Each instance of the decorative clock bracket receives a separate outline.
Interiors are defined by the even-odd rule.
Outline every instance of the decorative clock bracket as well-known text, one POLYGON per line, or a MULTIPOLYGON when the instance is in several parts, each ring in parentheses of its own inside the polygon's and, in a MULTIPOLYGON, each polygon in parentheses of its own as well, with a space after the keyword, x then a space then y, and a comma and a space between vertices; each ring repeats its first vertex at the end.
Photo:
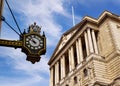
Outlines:
POLYGON ((30 26, 29 27, 27 33, 24 29, 24 32, 20 35, 20 39, 15 41, 16 40, 10 40, 0 39, 0 46, 13 47, 16 49, 17 48, 21 48, 21 51, 27 55, 27 56, 26 60, 30 61, 34 64, 35 62, 39 62, 41 57, 39 56, 45 54, 46 52, 46 39, 44 31, 42 35, 40 34, 41 32, 41 27, 40 27, 35 23, 30 26))
MULTIPOLYGON (((40 27, 35 23, 30 26, 29 27, 27 33, 24 29, 24 32, 22 33, 18 24, 15 17, 13 11, 12 13, 12 9, 11 9, 9 4, 7 0, 3 0, 5 1, 7 6, 8 6, 8 10, 9 9, 12 16, 17 27, 19 31, 18 33, 6 20, 4 16, 2 16, 2 10, 0 10, 0 24, 2 21, 7 24, 10 28, 11 29, 17 34, 18 34, 20 39, 15 41, 16 40, 10 40, 0 39, 0 46, 10 47, 14 47, 15 49, 17 48, 21 48, 21 51, 27 55, 27 56, 26 60, 30 61, 34 64, 35 62, 39 62, 41 57, 39 56, 45 54, 46 52, 46 38, 44 33, 44 31, 42 35, 40 34, 41 32, 41 27, 40 27)), ((0 9, 2 9, 1 7, 0 9)))

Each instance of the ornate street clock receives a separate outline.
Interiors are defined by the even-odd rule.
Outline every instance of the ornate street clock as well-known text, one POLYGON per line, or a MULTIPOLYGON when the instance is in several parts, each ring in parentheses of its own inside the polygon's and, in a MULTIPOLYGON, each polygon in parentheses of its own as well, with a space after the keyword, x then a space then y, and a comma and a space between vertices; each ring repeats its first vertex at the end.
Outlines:
POLYGON ((13 47, 16 49, 17 48, 21 48, 21 51, 25 53, 27 56, 26 60, 30 61, 34 64, 35 62, 39 62, 41 57, 39 56, 45 54, 46 52, 46 38, 44 32, 43 33, 41 36, 41 27, 40 27, 35 23, 30 26, 29 27, 27 33, 24 29, 24 32, 22 33, 18 24, 12 11, 8 2, 6 1, 8 0, 5 0, 6 3, 15 22, 16 25, 20 33, 19 33, 6 21, 5 17, 2 16, 2 4, 3 0, 2 0, 0 10, 0 25, 3 20, 10 28, 11 29, 15 32, 20 36, 20 40, 14 41, 16 40, 10 40, 0 39, 0 46, 13 47))
POLYGON ((21 51, 25 53, 27 56, 26 60, 30 61, 34 64, 35 62, 39 62, 41 57, 39 56, 45 54, 46 52, 46 38, 44 33, 44 31, 42 35, 40 34, 41 32, 41 27, 40 27, 34 23, 33 25, 29 26, 27 33, 25 30, 20 37, 20 40, 19 41, 7 40, 0 39, 0 46, 5 46, 10 47, 19 48, 23 49, 21 51))
POLYGON ((42 32, 40 30, 42 29, 40 27, 36 25, 36 23, 33 24, 35 25, 32 25, 30 26, 27 34, 25 32, 23 35, 23 43, 22 52, 24 52, 27 56, 27 60, 33 62, 31 63, 38 62, 40 59, 40 55, 45 54, 46 50, 46 40, 44 32, 42 36, 40 36, 42 35, 38 33, 42 32))

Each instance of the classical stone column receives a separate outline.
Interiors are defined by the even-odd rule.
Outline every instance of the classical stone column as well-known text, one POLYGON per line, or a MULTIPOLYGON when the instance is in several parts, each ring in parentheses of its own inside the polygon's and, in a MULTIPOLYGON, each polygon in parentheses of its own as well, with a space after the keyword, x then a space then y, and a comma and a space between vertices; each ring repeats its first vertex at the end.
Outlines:
POLYGON ((61 70, 61 79, 63 79, 63 57, 62 59, 63 55, 60 60, 61 68, 60 72, 61 70))
POLYGON ((80 62, 84 61, 83 60, 83 56, 82 43, 81 38, 78 38, 78 44, 79 48, 78 46, 79 50, 79 54, 80 62))
POLYGON ((92 36, 94 48, 96 54, 98 54, 98 49, 96 39, 94 30, 92 30, 92 36))
POLYGON ((73 46, 71 46, 69 50, 69 62, 70 66, 69 64, 70 70, 70 71, 75 68, 74 57, 74 56, 73 52, 74 54, 73 50, 73 46))
POLYGON ((57 62, 55 65, 55 84, 57 84, 57 62))
POLYGON ((91 28, 87 28, 87 34, 88 38, 89 48, 90 53, 94 53, 92 40, 90 29, 91 28))
POLYGON ((73 70, 72 69, 72 65, 71 56, 71 47, 68 51, 69 63, 69 71, 73 70))
POLYGON ((57 74, 57 78, 56 76, 57 82, 58 84, 59 80, 59 62, 57 62, 57 72, 56 70, 57 74))
POLYGON ((60 60, 61 68, 60 72, 61 70, 61 78, 62 80, 65 76, 65 56, 63 55, 60 60))
POLYGON ((86 31, 84 31, 84 35, 85 41, 86 49, 87 57, 90 53, 89 50, 88 39, 86 31))
POLYGON ((53 86, 53 66, 50 70, 50 86, 53 86))
POLYGON ((55 83, 56 85, 59 81, 59 63, 58 61, 55 65, 55 83))
POLYGON ((77 39, 76 41, 76 45, 77 57, 77 62, 79 65, 80 61, 80 56, 79 47, 79 43, 77 39))
POLYGON ((63 74, 63 79, 65 76, 65 57, 64 54, 62 58, 63 62, 63 72, 62 70, 63 74))
POLYGON ((71 47, 71 55, 72 65, 72 69, 76 68, 75 67, 75 63, 74 56, 74 50, 72 45, 71 47))

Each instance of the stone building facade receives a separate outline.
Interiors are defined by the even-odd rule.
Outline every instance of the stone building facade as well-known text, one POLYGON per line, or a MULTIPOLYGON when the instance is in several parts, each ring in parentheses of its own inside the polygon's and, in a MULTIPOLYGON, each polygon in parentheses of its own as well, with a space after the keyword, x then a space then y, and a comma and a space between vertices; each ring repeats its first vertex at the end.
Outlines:
POLYGON ((69 30, 63 34, 55 50, 48 63, 50 67, 50 86, 120 86, 120 16, 117 15, 109 12, 108 11, 104 11, 99 17, 98 19, 90 18, 92 17, 85 16, 80 23, 76 25, 69 30))

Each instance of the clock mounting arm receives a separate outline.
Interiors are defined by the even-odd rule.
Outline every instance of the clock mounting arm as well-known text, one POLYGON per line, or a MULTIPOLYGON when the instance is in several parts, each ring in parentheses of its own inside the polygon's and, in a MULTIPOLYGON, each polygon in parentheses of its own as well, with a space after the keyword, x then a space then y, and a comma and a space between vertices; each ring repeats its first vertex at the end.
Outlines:
POLYGON ((18 48, 22 48, 22 41, 18 40, 10 40, 0 39, 0 46, 11 47, 16 48, 14 49, 18 48))

